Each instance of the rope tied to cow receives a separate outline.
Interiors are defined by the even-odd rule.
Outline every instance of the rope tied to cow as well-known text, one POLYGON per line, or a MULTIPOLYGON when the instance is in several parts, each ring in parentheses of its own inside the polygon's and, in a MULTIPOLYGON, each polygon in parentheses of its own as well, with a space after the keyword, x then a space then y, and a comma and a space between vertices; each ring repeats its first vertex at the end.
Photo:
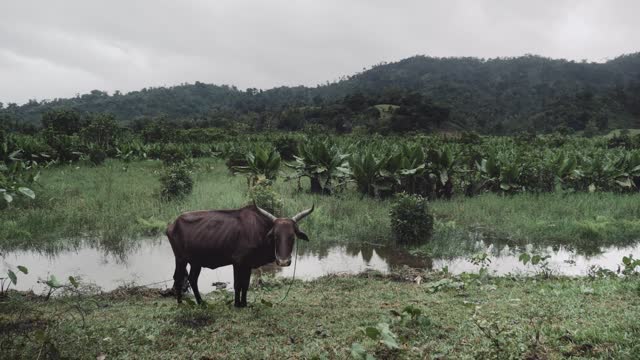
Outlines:
POLYGON ((295 255, 293 272, 291 281, 284 296, 277 304, 281 304, 288 296, 290 290, 292 286, 295 281, 296 270, 297 266, 298 252, 298 241, 296 241, 295 244, 295 255))

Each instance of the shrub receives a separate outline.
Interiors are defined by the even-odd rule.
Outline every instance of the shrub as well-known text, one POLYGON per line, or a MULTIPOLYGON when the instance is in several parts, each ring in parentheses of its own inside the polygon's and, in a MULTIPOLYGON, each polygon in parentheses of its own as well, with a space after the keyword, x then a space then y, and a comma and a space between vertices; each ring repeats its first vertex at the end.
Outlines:
POLYGON ((193 182, 189 168, 185 163, 175 163, 168 166, 167 167, 164 174, 160 177, 161 187, 161 195, 163 199, 170 200, 184 197, 192 192, 193 182))
POLYGON ((107 157, 107 153, 100 146, 94 145, 93 144, 88 147, 87 151, 89 158, 90 161, 95 165, 101 165, 105 161, 107 157))
POLYGON ((163 161, 164 163, 168 165, 181 162, 187 159, 189 156, 183 147, 173 143, 169 143, 165 145, 160 147, 158 155, 159 159, 163 161))
POLYGON ((264 181, 252 186, 249 190, 249 197, 251 201, 256 203, 260 207, 268 211, 272 214, 276 216, 282 216, 283 212, 283 200, 279 196, 273 189, 268 181, 264 181))
POLYGON ((283 159, 289 161, 294 160, 294 156, 296 152, 299 145, 299 142, 297 138, 292 136, 281 136, 274 141, 273 144, 276 149, 280 154, 283 159))
POLYGON ((391 221, 391 228, 398 243, 405 244, 415 244, 426 241, 430 239, 433 231, 433 216, 429 213, 426 199, 418 195, 411 195, 404 193, 398 194, 391 207, 390 213, 391 221))

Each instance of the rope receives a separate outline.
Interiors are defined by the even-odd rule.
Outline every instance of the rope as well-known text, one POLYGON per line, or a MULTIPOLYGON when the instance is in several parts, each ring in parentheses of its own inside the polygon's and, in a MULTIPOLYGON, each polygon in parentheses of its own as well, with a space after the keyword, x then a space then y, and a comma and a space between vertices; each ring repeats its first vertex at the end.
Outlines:
POLYGON ((281 304, 288 296, 290 290, 295 280, 295 276, 296 272, 298 255, 298 242, 300 241, 296 241, 296 253, 294 263, 294 268, 292 278, 288 288, 284 296, 281 300, 277 302, 277 304, 281 304))
POLYGON ((141 287, 148 287, 152 285, 160 284, 165 283, 171 281, 173 281, 173 279, 167 279, 169 280, 160 281, 152 283, 151 283, 144 285, 136 285, 134 286, 141 287))

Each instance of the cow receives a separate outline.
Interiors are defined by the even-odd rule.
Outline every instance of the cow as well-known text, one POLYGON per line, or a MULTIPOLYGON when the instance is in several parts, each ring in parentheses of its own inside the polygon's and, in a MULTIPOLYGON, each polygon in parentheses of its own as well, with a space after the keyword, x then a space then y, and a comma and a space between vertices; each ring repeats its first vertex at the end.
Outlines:
POLYGON ((296 237, 308 241, 308 236, 297 227, 299 222, 313 212, 315 205, 290 218, 279 218, 254 204, 239 209, 196 211, 183 213, 172 223, 168 226, 166 233, 175 256, 174 289, 178 304, 182 302, 182 294, 187 278, 198 304, 202 303, 197 283, 202 267, 214 269, 232 264, 234 273, 235 307, 247 307, 246 298, 252 269, 274 262, 279 266, 285 267, 291 265, 291 255, 296 237), (186 268, 187 264, 191 265, 188 274, 186 268))

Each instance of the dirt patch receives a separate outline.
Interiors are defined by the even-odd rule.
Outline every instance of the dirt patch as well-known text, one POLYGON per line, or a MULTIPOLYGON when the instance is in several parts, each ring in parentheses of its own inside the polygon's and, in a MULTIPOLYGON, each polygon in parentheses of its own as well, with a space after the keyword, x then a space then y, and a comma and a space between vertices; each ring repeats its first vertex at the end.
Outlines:
POLYGON ((184 327, 195 328, 200 328, 208 326, 215 322, 215 318, 210 314, 205 312, 201 312, 192 312, 182 313, 177 315, 175 319, 176 323, 184 327))
POLYGON ((11 334, 22 334, 34 331, 34 330, 44 328, 47 326, 48 322, 42 319, 24 319, 20 320, 0 323, 0 334, 4 336, 11 334))
POLYGON ((155 298, 161 296, 168 296, 164 295, 167 291, 164 289, 144 287, 145 286, 121 286, 109 292, 103 294, 106 298, 114 300, 118 300, 125 299, 133 297, 144 298, 155 298))

